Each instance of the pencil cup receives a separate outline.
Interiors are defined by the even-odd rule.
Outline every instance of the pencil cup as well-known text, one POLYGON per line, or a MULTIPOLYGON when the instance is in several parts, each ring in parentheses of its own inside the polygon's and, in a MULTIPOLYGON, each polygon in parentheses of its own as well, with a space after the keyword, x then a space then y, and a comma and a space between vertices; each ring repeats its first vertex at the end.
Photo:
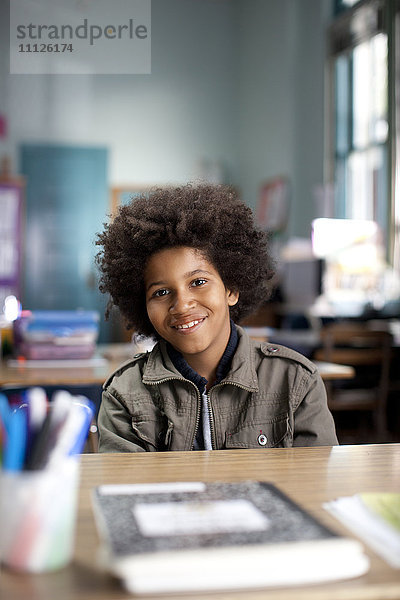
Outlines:
POLYGON ((62 460, 51 468, 36 471, 0 472, 0 557, 3 565, 16 570, 38 573, 54 570, 63 567, 69 563, 73 555, 77 497, 79 478, 79 455, 62 460))

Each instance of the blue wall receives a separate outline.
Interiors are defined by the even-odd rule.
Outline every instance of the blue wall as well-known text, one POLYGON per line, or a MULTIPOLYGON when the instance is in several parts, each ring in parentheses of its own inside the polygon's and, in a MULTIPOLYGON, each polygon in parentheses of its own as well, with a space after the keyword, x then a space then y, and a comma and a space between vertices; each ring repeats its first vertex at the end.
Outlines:
POLYGON ((286 174, 292 182, 293 196, 289 232, 298 235, 307 234, 314 211, 313 187, 323 182, 323 95, 325 48, 324 34, 332 0, 156 0, 152 1, 152 74, 132 76, 9 76, 7 63, 8 25, 7 1, 0 1, 0 110, 8 119, 9 136, 0 141, 0 155, 8 153, 18 169, 18 148, 21 143, 38 142, 107 147, 109 151, 109 185, 180 182, 207 175, 237 185, 250 206, 255 206, 260 185, 267 177, 286 174))
POLYGON ((291 235, 309 235, 311 220, 315 217, 316 207, 314 195, 314 187, 324 183, 324 106, 325 32, 331 13, 331 0, 251 0, 238 3, 240 30, 239 79, 240 83, 240 129, 239 180, 248 203, 254 206, 261 183, 271 176, 288 175, 291 183, 291 209, 288 230, 291 235))

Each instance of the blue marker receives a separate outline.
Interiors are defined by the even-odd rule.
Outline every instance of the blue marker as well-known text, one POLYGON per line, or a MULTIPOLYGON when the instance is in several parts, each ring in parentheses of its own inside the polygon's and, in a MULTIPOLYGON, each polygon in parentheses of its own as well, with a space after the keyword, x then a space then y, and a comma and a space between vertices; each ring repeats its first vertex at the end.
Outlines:
POLYGON ((89 430, 94 415, 95 409, 94 404, 90 400, 83 396, 78 396, 74 398, 74 403, 79 405, 81 411, 83 416, 82 421, 81 429, 76 437, 75 442, 71 448, 69 452, 70 455, 75 454, 79 454, 82 452, 84 445, 86 441, 89 430))
POLYGON ((8 434, 8 429, 9 415, 10 411, 7 398, 2 394, 0 394, 0 467, 3 461, 3 452, 6 442, 8 434), (5 426, 7 422, 7 427, 5 426))
POLYGON ((7 397, 3 394, 0 393, 0 417, 5 429, 5 431, 8 435, 9 423, 9 419, 12 411, 11 411, 7 397))
POLYGON ((11 471, 21 471, 24 465, 27 436, 27 414, 26 410, 20 409, 16 409, 9 415, 7 437, 4 448, 3 463, 3 469, 11 471))

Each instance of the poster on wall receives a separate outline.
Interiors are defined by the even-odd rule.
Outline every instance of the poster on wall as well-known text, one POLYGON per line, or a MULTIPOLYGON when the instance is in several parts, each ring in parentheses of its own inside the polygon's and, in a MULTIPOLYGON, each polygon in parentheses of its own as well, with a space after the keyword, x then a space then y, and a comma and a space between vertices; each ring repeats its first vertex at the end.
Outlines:
POLYGON ((263 230, 271 232, 280 232, 285 230, 288 221, 289 205, 289 182, 287 177, 277 177, 267 181, 261 186, 260 191, 256 214, 258 223, 263 230))

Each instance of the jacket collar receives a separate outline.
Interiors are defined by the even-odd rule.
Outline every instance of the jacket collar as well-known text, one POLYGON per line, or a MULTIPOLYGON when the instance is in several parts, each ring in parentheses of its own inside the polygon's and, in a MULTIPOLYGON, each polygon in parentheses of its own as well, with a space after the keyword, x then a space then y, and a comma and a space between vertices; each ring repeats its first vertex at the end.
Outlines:
MULTIPOLYGON (((227 375, 222 381, 223 385, 229 383, 241 387, 251 392, 258 391, 258 386, 257 377, 254 362, 254 348, 250 339, 246 332, 240 327, 236 325, 239 340, 237 348, 232 360, 231 367, 227 375)), ((166 342, 164 340, 160 340, 153 349, 150 354, 143 373, 143 383, 153 384, 173 379, 186 380, 176 368, 168 354, 166 342)))
MULTIPOLYGON (((207 384, 207 379, 198 374, 186 361, 181 353, 172 346, 171 344, 167 343, 167 351, 176 369, 187 379, 193 382, 199 389, 202 394, 207 384)), ((238 336, 236 327, 232 320, 230 322, 230 336, 223 355, 216 369, 216 378, 215 383, 220 383, 228 373, 232 359, 236 351, 238 342, 238 336)))

